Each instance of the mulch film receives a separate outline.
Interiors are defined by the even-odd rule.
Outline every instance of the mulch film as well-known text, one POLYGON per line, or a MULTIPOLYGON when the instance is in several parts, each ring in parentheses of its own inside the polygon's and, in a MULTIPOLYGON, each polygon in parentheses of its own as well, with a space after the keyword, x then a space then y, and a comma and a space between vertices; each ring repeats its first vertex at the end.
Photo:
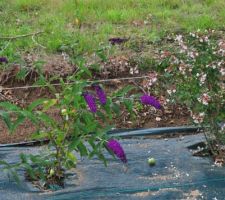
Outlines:
MULTIPOLYGON (((36 188, 30 183, 25 181, 23 177, 24 172, 20 170, 21 182, 18 186, 13 180, 9 178, 0 170, 0 199, 9 200, 15 199, 18 200, 64 200, 87 199, 93 200, 104 199, 122 199, 120 200, 129 199, 174 199, 224 199, 225 193, 225 171, 223 167, 215 167, 211 159, 206 157, 194 157, 187 147, 205 140, 202 134, 190 135, 175 138, 161 139, 152 139, 144 137, 129 138, 120 140, 126 152, 128 161, 126 166, 106 153, 106 156, 109 161, 106 168, 102 162, 95 158, 91 160, 83 159, 79 159, 79 163, 76 169, 68 172, 68 177, 65 188, 60 190, 43 192, 36 188), (156 165, 152 167, 148 166, 147 159, 153 156, 156 160, 156 165)), ((42 146, 40 147, 4 147, 0 149, 0 159, 5 160, 10 163, 14 163, 18 162, 20 153, 37 153, 46 147, 42 146)))

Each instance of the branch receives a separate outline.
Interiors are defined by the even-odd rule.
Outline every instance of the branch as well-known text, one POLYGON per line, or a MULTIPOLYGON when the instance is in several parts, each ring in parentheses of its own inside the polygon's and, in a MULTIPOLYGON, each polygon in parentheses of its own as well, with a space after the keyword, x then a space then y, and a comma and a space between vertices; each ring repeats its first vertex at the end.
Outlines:
POLYGON ((45 49, 46 49, 46 47, 40 44, 36 41, 34 37, 36 35, 32 35, 32 41, 37 45, 45 49))
POLYGON ((13 36, 0 37, 0 40, 12 40, 16 39, 21 38, 32 36, 34 36, 42 33, 45 31, 38 31, 38 32, 21 35, 13 36))
POLYGON ((147 93, 143 87, 142 87, 133 80, 131 82, 139 88, 143 93, 147 93))

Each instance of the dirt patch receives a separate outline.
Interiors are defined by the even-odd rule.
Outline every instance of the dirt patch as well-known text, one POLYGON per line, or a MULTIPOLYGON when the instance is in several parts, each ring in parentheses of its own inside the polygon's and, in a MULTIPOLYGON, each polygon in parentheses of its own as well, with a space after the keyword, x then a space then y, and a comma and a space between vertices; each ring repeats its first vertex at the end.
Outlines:
MULTIPOLYGON (((58 55, 41 56, 32 54, 26 54, 22 56, 25 63, 25 68, 28 70, 24 80, 19 80, 16 78, 17 74, 22 67, 14 64, 7 70, 0 73, 0 81, 4 90, 0 90, 0 101, 9 101, 24 108, 33 101, 39 98, 53 98, 54 96, 49 90, 48 88, 38 88, 16 89, 5 90, 6 87, 15 87, 27 85, 32 85, 38 78, 38 68, 36 66, 38 62, 43 61, 41 71, 45 78, 50 79, 52 76, 57 78, 52 83, 58 83, 57 77, 66 78, 69 75, 73 74, 76 69, 76 67, 69 62, 66 54, 58 55)), ((132 111, 135 115, 135 117, 124 108, 121 108, 121 116, 114 119, 115 124, 115 128, 144 128, 188 125, 190 113, 185 107, 181 105, 171 106, 165 103, 164 93, 160 95, 159 99, 165 109, 157 110, 149 106, 143 106, 140 108, 138 104, 135 104, 132 111)), ((93 79, 100 79, 139 76, 151 73, 149 71, 145 72, 140 72, 137 68, 136 62, 131 61, 129 56, 122 55, 120 56, 114 56, 109 58, 108 61, 100 63, 100 71, 92 71, 93 75, 93 79)), ((1 129, 0 138, 0 143, 10 143, 30 140, 31 135, 35 130, 35 129, 30 122, 26 122, 18 128, 14 134, 10 135, 4 123, 0 120, 1 129)), ((135 81, 132 80, 128 81, 115 81, 106 83, 104 88, 109 95, 113 91, 118 90, 128 85, 133 85, 134 87, 141 86, 132 93, 143 92, 141 89, 145 83, 144 81, 135 81)), ((56 118, 60 118, 60 114, 52 110, 50 110, 56 118)), ((60 87, 55 89, 60 91, 60 87)), ((115 99, 116 101, 120 99, 115 99)))
POLYGON ((149 196, 154 196, 159 195, 165 192, 177 192, 181 191, 175 188, 162 188, 164 189, 160 189, 157 191, 152 191, 142 192, 138 192, 132 195, 134 197, 145 198, 149 196))
POLYGON ((28 122, 28 121, 19 126, 18 128, 13 134, 8 131, 8 129, 5 124, 1 119, 0 122, 0 143, 4 144, 5 143, 14 143, 24 141, 28 141, 32 139, 30 139, 31 133, 35 131, 35 127, 32 126, 32 123, 28 122))
POLYGON ((198 190, 193 190, 188 193, 184 193, 184 199, 189 200, 195 200, 201 198, 199 199, 203 199, 203 197, 202 193, 198 190))
MULTIPOLYGON (((32 134, 36 132, 36 128, 34 124, 27 120, 23 123, 12 133, 10 133, 7 127, 3 121, 1 119, 0 122, 0 144, 11 143, 24 142, 33 140, 32 139, 32 134)), ((55 119, 56 121, 60 121, 61 118, 58 111, 56 110, 50 110, 49 112, 48 110, 48 115, 55 119)))
POLYGON ((36 63, 39 61, 43 61, 43 66, 41 70, 47 77, 67 77, 67 76, 72 74, 76 69, 76 67, 70 63, 68 56, 69 55, 64 54, 58 55, 52 55, 38 56, 30 54, 26 54, 28 55, 24 55, 24 59, 28 67, 32 68, 34 65, 34 63, 36 63))
POLYGON ((95 80, 96 79, 107 79, 112 78, 127 77, 131 77, 132 75, 139 74, 139 72, 136 66, 131 62, 130 61, 130 56, 123 54, 125 55, 113 56, 110 57, 106 60, 108 61, 99 61, 99 71, 93 70, 92 71, 95 80))
MULTIPOLYGON (((128 120, 122 115, 122 116, 116 119, 115 120, 116 124, 116 128, 120 129, 129 128, 140 128, 144 127, 146 128, 165 127, 169 125, 170 125, 169 121, 172 120, 176 121, 176 123, 173 123, 172 126, 180 126, 188 124, 188 118, 184 116, 180 121, 178 117, 174 118, 170 118, 169 116, 164 116, 164 120, 160 121, 161 122, 156 121, 154 117, 149 118, 148 116, 146 117, 147 116, 140 118, 138 117, 134 122, 130 121, 126 121, 128 120)), ((36 130, 34 126, 31 122, 27 121, 26 121, 21 125, 18 127, 16 131, 12 134, 9 133, 8 129, 3 121, 0 118, 0 143, 4 144, 5 143, 11 143, 31 140, 31 136, 35 131, 36 130)), ((48 111, 55 117, 53 118, 60 120, 60 113, 56 111, 52 110, 48 111)), ((34 98, 35 92, 32 92, 33 95, 30 95, 28 100, 27 98, 27 102, 31 102, 34 98)), ((140 111, 141 112, 137 114, 141 114, 142 112, 140 111)))
POLYGON ((47 55, 43 56, 34 54, 24 54, 21 59, 23 60, 23 64, 16 64, 14 63, 9 65, 6 70, 0 71, 0 84, 6 87, 15 87, 23 85, 30 85, 37 81, 41 74, 44 78, 49 79, 53 77, 57 78, 62 77, 60 78, 64 78, 74 73, 76 69, 74 65, 70 63, 67 55, 65 54, 47 55))
POLYGON ((172 166, 168 169, 168 173, 167 175, 153 174, 152 176, 148 176, 147 178, 147 176, 139 177, 139 179, 142 179, 150 181, 161 181, 174 180, 179 179, 185 174, 183 174, 179 171, 175 167, 171 165, 172 166))

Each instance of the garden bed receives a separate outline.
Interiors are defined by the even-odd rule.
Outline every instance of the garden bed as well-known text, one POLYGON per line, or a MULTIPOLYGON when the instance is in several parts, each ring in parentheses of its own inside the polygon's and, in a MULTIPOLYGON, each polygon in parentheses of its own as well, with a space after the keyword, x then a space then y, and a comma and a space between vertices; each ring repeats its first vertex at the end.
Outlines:
POLYGON ((161 1, 131 0, 114 2, 98 0, 52 1, 18 0, 0 2, 0 15, 2 31, 0 35, 0 166, 1 172, 9 171, 9 180, 0 172, 0 199, 80 199, 223 199, 225 182, 223 165, 225 161, 225 114, 223 110, 225 103, 225 49, 223 4, 222 0, 202 2, 161 1), (11 178, 18 180, 17 173, 21 182, 17 185, 11 178), (198 128, 204 132, 193 132, 198 128), (123 138, 120 145, 119 137, 123 138), (142 128, 154 128, 146 130, 142 128))

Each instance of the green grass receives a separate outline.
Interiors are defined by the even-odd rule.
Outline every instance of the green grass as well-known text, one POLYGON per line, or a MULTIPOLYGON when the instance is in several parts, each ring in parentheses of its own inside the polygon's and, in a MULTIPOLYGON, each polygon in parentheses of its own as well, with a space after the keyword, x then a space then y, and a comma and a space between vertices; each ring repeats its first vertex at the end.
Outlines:
POLYGON ((63 50, 70 51, 75 56, 84 53, 91 53, 98 48, 102 43, 107 44, 108 38, 116 36, 133 38, 138 37, 142 37, 150 41, 154 41, 159 39, 168 32, 181 31, 194 31, 198 29, 219 29, 224 28, 225 14, 224 15, 225 0, 114 0, 116 1, 108 0, 0 0, 0 36, 13 36, 35 32, 42 29, 44 33, 35 38, 36 42, 47 48, 42 48, 29 37, 8 41, 0 39, 0 56, 5 55, 13 59, 23 52, 56 53, 63 50), (133 24, 133 21, 141 22, 139 28, 133 24), (147 24, 143 24, 144 20, 147 24))

